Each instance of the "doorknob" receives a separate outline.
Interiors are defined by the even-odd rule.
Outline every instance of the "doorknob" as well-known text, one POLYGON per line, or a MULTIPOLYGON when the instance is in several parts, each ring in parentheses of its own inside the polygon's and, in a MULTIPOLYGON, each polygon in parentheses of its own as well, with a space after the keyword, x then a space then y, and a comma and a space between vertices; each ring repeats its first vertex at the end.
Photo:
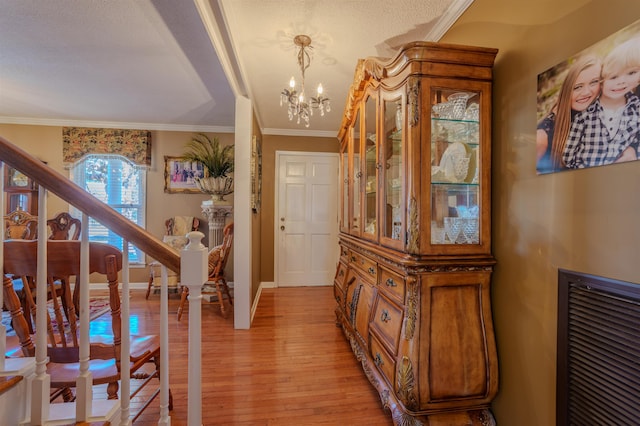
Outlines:
POLYGON ((285 226, 284 225, 279 228, 283 231, 285 230, 285 226))
POLYGON ((284 219, 286 218, 282 217, 279 219, 283 222, 286 220, 284 219))

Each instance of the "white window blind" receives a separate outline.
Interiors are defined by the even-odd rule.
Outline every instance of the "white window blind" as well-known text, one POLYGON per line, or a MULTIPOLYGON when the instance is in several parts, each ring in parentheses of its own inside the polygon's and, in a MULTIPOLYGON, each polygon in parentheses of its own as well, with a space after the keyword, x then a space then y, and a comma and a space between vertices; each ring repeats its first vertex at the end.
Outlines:
MULTIPOLYGON (((75 163, 71 170, 71 179, 88 192, 133 222, 144 228, 145 224, 145 206, 146 170, 133 164, 124 157, 115 155, 90 155, 75 163)), ((89 223, 89 240, 107 243, 123 250, 123 238, 112 231, 91 217, 89 223)), ((144 254, 130 243, 129 248, 129 261, 133 264, 140 264, 144 262, 144 254)), ((72 215, 79 217, 82 213, 72 207, 72 215)))

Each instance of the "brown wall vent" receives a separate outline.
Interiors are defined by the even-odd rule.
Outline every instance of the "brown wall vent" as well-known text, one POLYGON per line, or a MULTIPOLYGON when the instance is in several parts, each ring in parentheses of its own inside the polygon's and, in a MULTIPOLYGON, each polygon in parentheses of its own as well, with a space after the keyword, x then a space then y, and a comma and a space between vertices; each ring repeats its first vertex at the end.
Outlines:
POLYGON ((635 425, 640 423, 640 285, 631 283, 563 270, 559 270, 557 364, 557 425, 590 425, 635 425))

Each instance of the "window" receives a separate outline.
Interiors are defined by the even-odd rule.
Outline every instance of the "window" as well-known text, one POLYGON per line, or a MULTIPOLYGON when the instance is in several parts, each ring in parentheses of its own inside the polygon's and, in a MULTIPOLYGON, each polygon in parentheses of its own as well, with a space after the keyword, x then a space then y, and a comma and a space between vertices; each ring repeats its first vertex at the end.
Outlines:
MULTIPOLYGON (((117 211, 121 214, 141 227, 145 226, 145 202, 146 170, 136 166, 124 157, 115 155, 88 155, 73 165, 71 172, 71 179, 85 190, 117 211)), ((123 250, 123 238, 92 218, 89 218, 89 240, 110 244, 123 250)), ((144 260, 144 254, 134 246, 129 245, 129 263, 134 264, 142 264, 144 260)), ((81 212, 72 208, 72 214, 81 217, 81 212)))

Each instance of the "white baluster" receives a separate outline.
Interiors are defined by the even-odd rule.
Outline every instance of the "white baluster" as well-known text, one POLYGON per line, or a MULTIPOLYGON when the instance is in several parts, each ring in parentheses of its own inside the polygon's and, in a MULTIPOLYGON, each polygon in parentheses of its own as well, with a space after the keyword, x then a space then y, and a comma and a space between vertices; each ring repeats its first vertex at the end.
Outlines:
POLYGON ((128 252, 129 248, 128 240, 124 240, 123 249, 122 283, 121 312, 121 387, 120 391, 121 415, 121 425, 124 426, 132 425, 129 418, 130 412, 130 361, 130 302, 129 293, 130 281, 128 252))
POLYGON ((162 263, 161 268, 161 285, 160 308, 160 373, 160 417, 158 425, 165 426, 170 426, 171 420, 169 413, 169 360, 168 317, 168 274, 166 266, 162 263))
POLYGON ((38 229, 37 256, 38 270, 37 268, 36 309, 36 375, 32 383, 31 425, 42 425, 49 417, 49 409, 50 377, 45 370, 48 361, 47 352, 47 258, 46 218, 47 204, 47 190, 40 185, 38 195, 38 229))
MULTIPOLYGON (((0 323, 0 354, 6 354, 6 327, 0 323)), ((4 163, 0 161, 0 194, 4 194, 4 163)), ((0 271, 4 271, 4 243, 0 244, 0 271)), ((5 225, 4 222, 0 228, 0 243, 5 241, 5 225)), ((0 196, 0 211, 4 216, 5 209, 4 196, 0 196)), ((0 355, 0 371, 5 371, 5 357, 0 355)), ((3 307, 3 291, 0 291, 0 307, 3 307)))
MULTIPOLYGON (((89 219, 86 213, 82 213, 81 223, 80 271, 80 279, 76 281, 80 283, 79 294, 79 321, 81 325, 79 336, 79 375, 76 381, 76 421, 80 422, 88 420, 92 413, 93 391, 93 381, 92 374, 89 368, 90 348, 89 315, 89 272, 90 268, 89 261, 89 219)), ((47 233, 39 233, 39 240, 47 233)), ((40 320, 40 315, 38 312, 38 320, 40 320)), ((44 221, 39 220, 39 224, 44 221)))
POLYGON ((181 252, 181 283, 189 288, 189 327, 188 380, 188 410, 187 425, 192 426, 200 426, 202 422, 202 403, 201 350, 201 306, 202 298, 201 293, 203 284, 206 282, 208 274, 207 251, 201 241, 204 236, 201 232, 194 231, 187 234, 190 242, 181 252))

